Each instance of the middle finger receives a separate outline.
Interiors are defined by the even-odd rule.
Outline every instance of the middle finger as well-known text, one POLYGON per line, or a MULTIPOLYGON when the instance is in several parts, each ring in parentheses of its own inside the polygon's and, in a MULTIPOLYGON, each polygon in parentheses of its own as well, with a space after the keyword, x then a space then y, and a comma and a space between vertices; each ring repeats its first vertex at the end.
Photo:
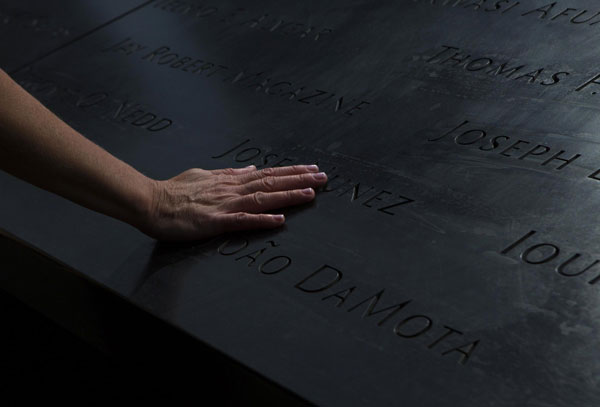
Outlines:
POLYGON ((325 185, 327 181, 327 177, 325 173, 321 172, 319 173, 310 173, 286 176, 267 177, 252 181, 244 185, 240 185, 239 187, 243 193, 248 194, 260 191, 265 192, 271 192, 309 188, 316 188, 325 185))

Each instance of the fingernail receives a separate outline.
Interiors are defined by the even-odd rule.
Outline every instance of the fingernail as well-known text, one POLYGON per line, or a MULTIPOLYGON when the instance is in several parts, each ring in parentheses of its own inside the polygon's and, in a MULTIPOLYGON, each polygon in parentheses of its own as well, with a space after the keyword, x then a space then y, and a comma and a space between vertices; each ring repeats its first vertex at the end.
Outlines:
POLYGON ((308 195, 312 195, 313 193, 313 189, 311 188, 307 188, 302 190, 302 193, 308 195))
POLYGON ((316 165, 309 165, 308 164, 307 169, 312 172, 317 172, 319 169, 320 168, 316 165))
POLYGON ((274 219, 279 222, 283 222, 285 220, 285 216, 282 214, 278 214, 280 215, 273 215, 273 219, 274 219))
POLYGON ((324 180, 328 178, 324 172, 320 172, 313 175, 313 176, 315 180, 324 180))
POLYGON ((244 167, 248 169, 249 168, 256 168, 255 165, 250 165, 246 167, 244 167))

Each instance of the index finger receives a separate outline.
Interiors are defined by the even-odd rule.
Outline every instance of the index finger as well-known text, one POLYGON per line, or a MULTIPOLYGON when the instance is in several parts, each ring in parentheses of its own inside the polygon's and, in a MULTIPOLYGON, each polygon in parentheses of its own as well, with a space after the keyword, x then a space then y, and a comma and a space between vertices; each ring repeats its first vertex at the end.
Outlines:
POLYGON ((315 173, 319 171, 319 167, 316 165, 295 165, 293 166, 278 167, 266 168, 258 171, 254 171, 249 173, 243 174, 240 177, 241 181, 246 183, 267 177, 275 177, 282 176, 297 175, 307 173, 315 173))

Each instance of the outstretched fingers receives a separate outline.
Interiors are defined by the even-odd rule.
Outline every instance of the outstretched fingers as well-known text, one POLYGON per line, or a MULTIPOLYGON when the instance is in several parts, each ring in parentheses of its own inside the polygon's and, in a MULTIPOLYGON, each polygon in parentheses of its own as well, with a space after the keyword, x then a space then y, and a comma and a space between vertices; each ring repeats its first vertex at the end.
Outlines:
POLYGON ((264 192, 258 192, 240 197, 231 201, 227 205, 229 210, 237 212, 242 212, 259 213, 281 208, 303 204, 310 202, 315 198, 315 191, 311 188, 300 189, 268 193, 264 192))
POLYGON ((316 173, 320 171, 317 165, 293 165, 295 166, 277 167, 267 168, 260 170, 255 171, 251 173, 244 174, 241 178, 241 182, 246 183, 261 179, 267 177, 277 177, 295 175, 310 173, 316 173))
POLYGON ((325 185, 327 181, 327 177, 325 173, 320 172, 283 176, 271 176, 258 179, 243 185, 239 186, 243 193, 249 194, 254 193, 259 191, 266 192, 286 191, 289 190, 309 188, 317 188, 325 185))
POLYGON ((327 181, 326 173, 319 172, 318 165, 296 165, 292 166, 269 168, 258 170, 253 165, 245 168, 215 170, 211 172, 216 175, 231 175, 237 185, 234 185, 237 197, 233 197, 222 203, 219 207, 225 212, 216 216, 215 220, 220 233, 256 229, 269 229, 278 227, 284 224, 285 220, 284 215, 276 215, 264 213, 272 210, 307 203, 315 198, 315 188, 325 185, 327 181))

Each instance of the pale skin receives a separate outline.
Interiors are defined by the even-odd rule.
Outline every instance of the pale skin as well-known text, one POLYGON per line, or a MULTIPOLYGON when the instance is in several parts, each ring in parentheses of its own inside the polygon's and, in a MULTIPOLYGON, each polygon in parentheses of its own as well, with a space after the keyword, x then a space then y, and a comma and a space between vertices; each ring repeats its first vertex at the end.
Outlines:
POLYGON ((285 221, 284 215, 269 213, 285 207, 307 203, 315 198, 315 189, 326 184, 327 176, 314 165, 301 165, 257 170, 255 166, 214 170, 190 169, 168 180, 156 180, 146 176, 81 135, 51 112, 10 78, 4 71, 0 70, 0 169, 39 187, 59 195, 85 207, 128 223, 154 239, 170 241, 198 240, 228 232, 255 229, 270 229, 282 226, 285 221))

